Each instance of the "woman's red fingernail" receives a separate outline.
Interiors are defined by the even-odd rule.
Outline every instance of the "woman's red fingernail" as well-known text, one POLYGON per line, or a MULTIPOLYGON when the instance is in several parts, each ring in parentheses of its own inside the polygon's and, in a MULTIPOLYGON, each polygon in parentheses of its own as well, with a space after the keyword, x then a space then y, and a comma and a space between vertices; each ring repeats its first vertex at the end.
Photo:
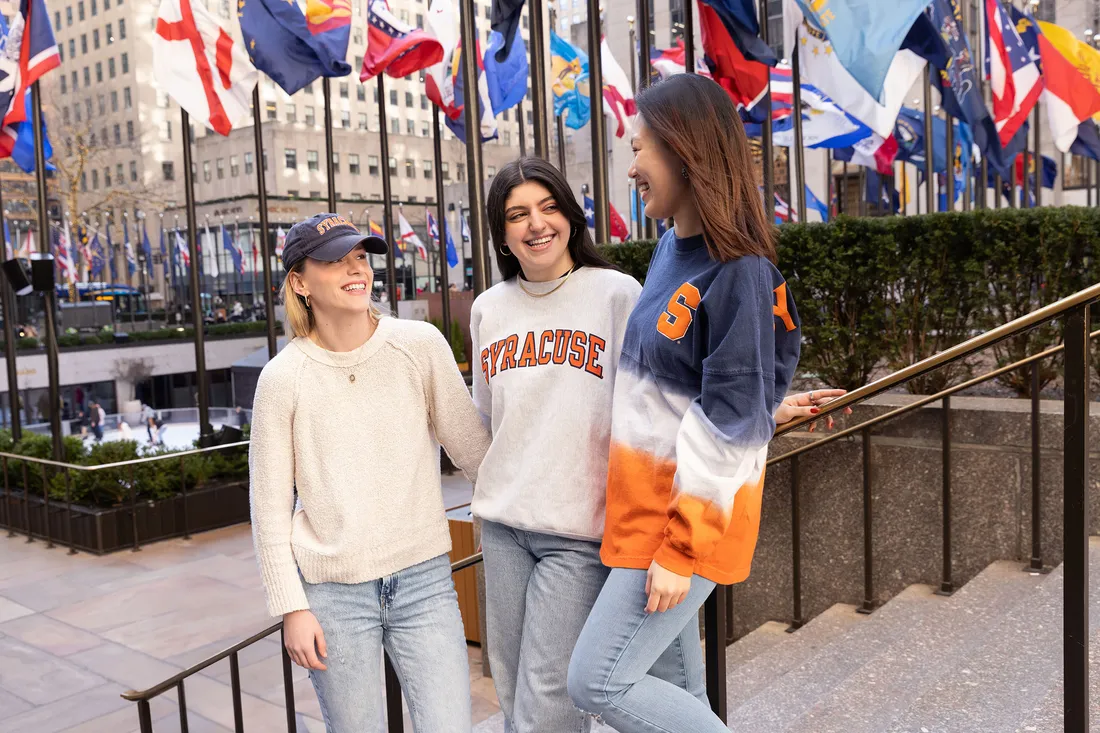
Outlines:
POLYGON ((820 409, 816 407, 812 407, 810 412, 812 413, 810 414, 818 414, 820 411, 820 409))

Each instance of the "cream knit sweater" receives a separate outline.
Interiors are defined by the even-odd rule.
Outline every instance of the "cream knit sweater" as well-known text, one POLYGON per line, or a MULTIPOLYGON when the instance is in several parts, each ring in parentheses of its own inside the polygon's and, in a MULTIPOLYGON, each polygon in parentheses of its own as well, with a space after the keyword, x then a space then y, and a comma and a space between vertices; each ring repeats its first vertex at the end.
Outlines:
POLYGON ((450 551, 451 544, 441 494, 438 447, 440 443, 472 482, 490 441, 444 337, 430 324, 383 317, 375 333, 358 352, 337 353, 323 350, 307 338, 296 338, 265 366, 260 376, 254 400, 249 463, 253 538, 271 615, 309 608, 301 581, 357 583, 378 579, 450 551))

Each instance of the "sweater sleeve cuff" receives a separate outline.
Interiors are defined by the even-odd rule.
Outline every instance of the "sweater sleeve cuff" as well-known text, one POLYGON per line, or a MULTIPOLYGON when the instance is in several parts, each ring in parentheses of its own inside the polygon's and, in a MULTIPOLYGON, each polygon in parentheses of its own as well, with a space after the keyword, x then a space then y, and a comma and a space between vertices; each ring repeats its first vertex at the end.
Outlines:
POLYGON ((296 566, 282 561, 281 552, 268 549, 258 550, 258 558, 267 598, 268 612, 275 617, 280 617, 289 612, 309 609, 309 604, 296 566))
POLYGON ((666 569, 685 577, 691 577, 694 573, 695 559, 671 545, 667 537, 654 555, 654 561, 666 569))

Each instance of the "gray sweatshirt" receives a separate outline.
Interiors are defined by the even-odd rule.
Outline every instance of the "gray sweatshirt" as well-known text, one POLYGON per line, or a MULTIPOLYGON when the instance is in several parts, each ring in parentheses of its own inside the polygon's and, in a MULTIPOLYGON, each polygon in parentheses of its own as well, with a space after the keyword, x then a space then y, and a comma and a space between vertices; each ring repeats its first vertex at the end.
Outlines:
MULTIPOLYGON (((472 509, 476 516, 520 529, 596 541, 602 539, 614 384, 627 319, 642 289, 633 277, 611 270, 582 267, 549 296, 534 297, 523 290, 515 277, 488 289, 472 304, 471 320, 474 361, 473 400, 494 438, 480 469, 472 509)), ((530 292, 545 293, 559 285, 561 280, 544 283, 523 282, 530 292)))

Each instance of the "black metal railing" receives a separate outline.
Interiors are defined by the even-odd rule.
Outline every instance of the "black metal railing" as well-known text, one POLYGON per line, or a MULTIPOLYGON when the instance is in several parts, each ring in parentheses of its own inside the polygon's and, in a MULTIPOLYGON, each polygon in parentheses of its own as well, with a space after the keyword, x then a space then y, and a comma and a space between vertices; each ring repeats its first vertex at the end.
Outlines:
MULTIPOLYGON (((1031 558, 1027 569, 1034 574, 1044 572, 1041 544, 1039 370, 1041 361, 1064 352, 1064 542, 1065 730, 1080 733, 1088 731, 1088 480, 1089 344, 1100 332, 1090 332, 1089 306, 1100 300, 1100 283, 873 382, 825 405, 817 415, 790 422, 776 430, 776 436, 784 435, 952 363, 960 361, 1047 322, 1064 317, 1066 321, 1064 343, 913 402, 770 459, 768 467, 791 461, 792 551, 793 590, 791 631, 803 625, 802 609, 799 457, 841 439, 859 435, 862 443, 863 535, 864 596, 858 612, 871 613, 875 607, 873 563, 872 460, 872 428, 936 402, 942 402, 941 432, 943 484, 941 523, 943 566, 939 594, 950 595, 955 588, 952 572, 951 459, 951 395, 1016 370, 1031 370, 1031 558)), ((704 610, 708 694, 715 712, 725 720, 725 645, 732 642, 732 586, 715 589, 704 610)))
MULTIPOLYGON (((1089 306, 1100 300, 1100 285, 1096 285, 876 381, 827 404, 817 415, 780 426, 775 435, 784 435, 956 361, 967 358, 999 342, 1057 318, 1066 317, 1064 343, 834 433, 770 459, 768 467, 791 461, 792 557, 793 587, 791 631, 803 625, 801 570, 800 456, 839 440, 860 435, 862 450, 864 598, 858 611, 870 613, 874 611, 872 495, 873 481, 872 428, 936 402, 942 402, 941 437, 943 471, 942 538, 943 567, 939 593, 950 594, 956 588, 952 574, 951 457, 951 395, 1018 369, 1030 369, 1032 449, 1031 555, 1027 570, 1036 573, 1043 572, 1041 537, 1039 409, 1039 365, 1043 360, 1065 352, 1064 460, 1065 686, 1065 730, 1080 733, 1088 731, 1088 588, 1087 565, 1088 537, 1088 491, 1089 342, 1100 334, 1089 330, 1089 306)), ((726 646, 732 642, 732 587, 717 587, 703 608, 707 692, 714 712, 726 720, 726 646)), ((183 683, 187 677, 230 656, 236 732, 243 731, 239 679, 232 673, 239 650, 282 629, 280 623, 143 692, 127 692, 122 697, 138 703, 142 733, 152 733, 148 701, 174 687, 180 695, 181 731, 187 731, 183 683)), ((387 659, 386 682, 389 733, 400 733, 404 730, 399 679, 387 659)), ((284 647, 282 652, 288 731, 296 731, 290 661, 284 647)), ((452 573, 481 561, 480 553, 452 564, 452 573)))

